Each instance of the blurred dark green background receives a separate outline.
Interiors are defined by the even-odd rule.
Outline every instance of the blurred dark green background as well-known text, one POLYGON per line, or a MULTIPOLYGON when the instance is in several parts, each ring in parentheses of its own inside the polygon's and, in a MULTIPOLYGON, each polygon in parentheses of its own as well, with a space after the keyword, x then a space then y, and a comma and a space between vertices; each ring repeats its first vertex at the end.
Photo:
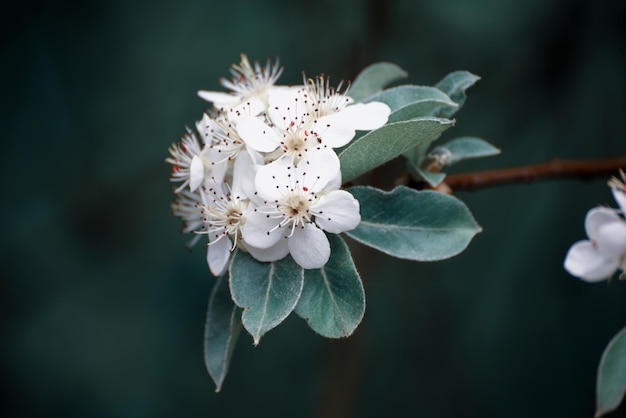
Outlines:
POLYGON ((333 342, 314 335, 302 320, 291 318, 264 338, 258 348, 246 334, 241 339, 222 393, 216 396, 202 360, 203 321, 212 282, 200 247, 186 252, 178 221, 169 215, 167 148, 199 117, 206 104, 194 95, 198 89, 219 89, 217 80, 244 51, 252 58, 279 57, 286 67, 282 83, 299 83, 302 70, 349 79, 371 61, 392 61, 409 71, 412 84, 433 84, 451 70, 465 69, 482 76, 448 136, 482 136, 504 150, 502 156, 457 166, 456 172, 539 162, 554 157, 584 159, 626 155, 623 120, 626 109, 624 30, 626 4, 621 0, 485 0, 261 2, 165 1, 147 2, 106 0, 92 3, 76 1, 24 1, 5 7, 0 20, 2 61, 0 130, 2 141, 3 230, 0 293, 2 403, 0 416, 12 417, 591 417, 594 409, 595 370, 604 346, 626 322, 626 283, 585 284, 563 272, 562 262, 569 245, 584 237, 583 222, 586 211, 598 203, 614 205, 604 177, 590 181, 562 180, 459 193, 484 229, 461 256, 433 265, 394 260, 356 246, 357 263, 365 281, 368 305, 363 323, 351 339, 333 342))

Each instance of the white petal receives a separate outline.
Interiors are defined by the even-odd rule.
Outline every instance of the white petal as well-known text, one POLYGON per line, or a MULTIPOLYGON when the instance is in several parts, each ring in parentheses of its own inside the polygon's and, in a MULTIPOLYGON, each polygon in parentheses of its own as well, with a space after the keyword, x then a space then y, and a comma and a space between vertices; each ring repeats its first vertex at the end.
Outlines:
POLYGON ((217 130, 217 129, 221 130, 217 125, 213 119, 206 113, 204 113, 202 119, 196 122, 196 128, 201 138, 204 143, 211 142, 210 134, 211 130, 217 130))
POLYGON ((298 100, 300 100, 300 89, 277 89, 272 91, 268 95, 268 117, 277 127, 285 128, 287 124, 294 120, 295 116, 300 116, 306 109, 302 103, 301 109, 298 109, 299 105, 298 100))
POLYGON ((347 106, 337 113, 337 120, 342 124, 357 130, 372 130, 382 127, 388 120, 391 110, 387 104, 380 102, 371 102, 366 104, 360 103, 347 106))
POLYGON ((613 259, 620 259, 626 255, 626 221, 624 221, 620 218, 613 222, 607 222, 597 228, 597 235, 595 239, 598 251, 602 253, 605 257, 613 259))
POLYGON ((255 177, 255 187, 259 196, 266 200, 271 202, 281 199, 287 191, 291 190, 296 184, 296 171, 290 158, 282 157, 275 161, 259 168, 255 177))
POLYGON ((626 192, 622 190, 613 187, 611 188, 614 198, 618 204, 623 214, 626 215, 626 192))
POLYGON ((297 169, 300 177, 304 185, 311 191, 315 193, 327 188, 331 185, 336 188, 337 179, 341 180, 340 162, 336 153, 330 147, 322 150, 307 153, 305 157, 298 165, 297 169))
POLYGON ((248 212, 245 223, 242 228, 242 235, 245 242, 255 247, 263 249, 271 247, 277 243, 281 238, 283 234, 283 228, 277 226, 283 218, 275 218, 269 217, 265 214, 260 212, 261 208, 256 209, 258 210, 248 212))
POLYGON ((263 155, 259 152, 251 148, 247 147, 246 148, 246 149, 252 160, 255 165, 264 165, 264 160, 263 155))
POLYGON ((338 170, 335 177, 334 177, 330 180, 326 186, 326 190, 336 190, 340 189, 342 184, 342 179, 341 172, 342 171, 338 170))
POLYGON ((232 107, 229 112, 229 120, 234 121, 238 120, 241 116, 239 115, 252 116, 256 116, 266 111, 266 107, 264 101, 260 98, 256 96, 252 96, 247 98, 244 102, 238 104, 232 107))
POLYGON ((339 233, 351 230, 357 227, 360 221, 359 202, 349 192, 342 190, 335 190, 320 198, 319 202, 314 206, 312 211, 316 216, 315 221, 320 228, 332 233, 339 233))
POLYGON ((228 160, 221 161, 223 162, 213 164, 211 167, 211 176, 215 182, 219 183, 223 182, 227 172, 228 168, 228 160))
MULTIPOLYGON (((224 183, 215 181, 213 178, 210 178, 205 181, 204 188, 199 189, 203 205, 209 205, 213 206, 215 202, 216 195, 223 196, 227 195, 227 189, 224 183)), ((209 238, 214 239, 214 236, 209 238)))
POLYGON ((248 146, 260 152, 270 152, 276 149, 280 145, 281 138, 274 129, 254 117, 248 116, 242 116, 237 123, 237 130, 240 136, 246 144, 248 146))
POLYGON ((337 148, 345 145, 350 142, 356 133, 354 128, 342 118, 342 112, 322 117, 318 119, 312 130, 317 134, 322 141, 323 144, 333 148, 337 148))
POLYGON ((285 107, 293 105, 297 99, 301 97, 302 86, 297 87, 285 88, 274 88, 268 92, 268 100, 270 107, 285 107))
POLYGON ((204 176, 204 167, 203 163, 201 159, 198 155, 194 155, 191 162, 190 167, 190 190, 193 192, 202 184, 204 176))
POLYGON ((617 260, 611 260, 607 259, 595 249, 590 241, 585 240, 577 242, 571 246, 566 256, 564 267, 570 274, 589 282, 597 282, 608 278, 613 275, 619 264, 617 260))
POLYGON ((254 187, 254 179, 256 174, 257 168, 253 162, 249 153, 241 152, 235 159, 233 170, 232 193, 232 197, 249 198, 254 195, 256 191, 254 187))
POLYGON ((217 277, 224 273, 227 267, 231 252, 230 251, 232 247, 232 242, 228 236, 223 236, 215 242, 208 246, 207 253, 207 263, 212 274, 217 277))
POLYGON ((253 257, 259 261, 266 262, 270 262, 279 260, 285 257, 289 254, 288 241, 287 239, 280 239, 275 245, 269 248, 263 249, 257 248, 250 245, 246 245, 246 248, 253 257))
POLYGON ((255 178, 255 185, 258 195, 270 202, 282 200, 286 193, 295 189, 302 189, 309 192, 316 193, 326 188, 332 182, 334 188, 337 179, 340 175, 340 163, 338 157, 332 149, 325 149, 305 154, 304 158, 295 166, 289 157, 285 155, 277 160, 259 168, 255 178))
POLYGON ((292 236, 288 238, 288 244, 291 255, 298 265, 306 269, 311 269, 320 268, 326 264, 330 256, 330 244, 324 232, 311 223, 307 223, 302 227, 295 228, 292 236))
POLYGON ((212 91, 200 90, 198 92, 198 96, 206 101, 211 102, 218 108, 224 105, 231 106, 237 104, 240 100, 242 96, 227 93, 212 91))
POLYGON ((604 207, 597 207, 588 211, 585 220, 585 229, 588 237, 594 241, 598 235, 598 230, 606 224, 610 224, 621 221, 621 219, 614 209, 604 207))

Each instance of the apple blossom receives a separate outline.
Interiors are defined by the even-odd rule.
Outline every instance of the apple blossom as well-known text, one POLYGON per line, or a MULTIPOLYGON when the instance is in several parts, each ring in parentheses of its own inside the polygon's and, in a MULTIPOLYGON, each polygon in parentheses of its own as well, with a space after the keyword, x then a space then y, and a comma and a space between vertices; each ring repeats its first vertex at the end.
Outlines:
POLYGON ((287 157, 296 165, 300 160, 325 159, 329 153, 335 153, 332 149, 344 146, 350 142, 356 134, 356 130, 369 130, 378 128, 386 124, 391 109, 386 104, 377 102, 350 105, 353 100, 329 86, 328 78, 319 77, 315 79, 309 79, 303 88, 287 90, 276 90, 269 93, 269 103, 266 122, 254 117, 240 117, 237 126, 239 133, 248 146, 260 152, 269 153, 270 160, 287 157))
POLYGON ((331 163, 314 165, 307 161, 295 166, 289 159, 281 159, 259 168, 254 181, 258 196, 264 202, 250 212, 242 229, 243 235, 247 244, 260 249, 273 249, 277 255, 285 253, 286 249, 300 266, 307 269, 320 268, 327 262, 330 256, 330 245, 324 232, 339 233, 353 229, 360 223, 359 203, 348 191, 338 190, 338 165, 331 163))
POLYGON ((218 157, 219 152, 206 144, 201 145, 198 141, 192 129, 186 128, 186 132, 178 144, 172 144, 169 149, 170 157, 165 160, 172 165, 170 181, 183 183, 173 192, 178 193, 188 186, 191 191, 194 191, 203 184, 204 180, 213 177, 223 180, 226 168, 221 162, 218 157))

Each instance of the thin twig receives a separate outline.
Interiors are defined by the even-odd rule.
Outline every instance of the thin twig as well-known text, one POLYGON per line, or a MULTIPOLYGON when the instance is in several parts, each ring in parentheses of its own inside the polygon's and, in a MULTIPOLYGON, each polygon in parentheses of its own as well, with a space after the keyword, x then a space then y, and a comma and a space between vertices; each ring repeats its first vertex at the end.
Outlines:
POLYGON ((615 175, 619 169, 626 167, 626 157, 619 157, 615 158, 578 161, 554 159, 541 163, 531 165, 459 174, 447 175, 444 182, 454 190, 474 190, 514 183, 527 182, 549 179, 574 178, 587 179, 598 176, 606 176, 615 175))

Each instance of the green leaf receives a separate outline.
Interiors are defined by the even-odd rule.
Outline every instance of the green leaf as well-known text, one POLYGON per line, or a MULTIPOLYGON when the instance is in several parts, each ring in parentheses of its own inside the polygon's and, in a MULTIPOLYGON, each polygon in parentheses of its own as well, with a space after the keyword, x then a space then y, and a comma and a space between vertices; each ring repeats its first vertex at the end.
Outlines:
POLYGON ((267 332, 279 324, 292 312, 298 301, 302 290, 304 277, 303 270, 290 256, 275 262, 259 262, 246 252, 239 250, 234 254, 230 269, 230 288, 233 299, 237 306, 243 308, 242 321, 244 327, 253 337, 255 346, 259 343, 260 338, 267 332))
POLYGON ((432 151, 433 157, 445 165, 452 165, 462 160, 467 159, 491 156, 500 154, 501 151, 483 139, 472 137, 461 137, 452 140, 438 147, 432 151))
POLYGON ((378 92, 388 85, 400 79, 407 77, 408 73, 398 66, 391 63, 382 62, 373 64, 363 69, 353 82, 347 94, 356 101, 360 101, 378 92))
POLYGON ((601 358, 598 370, 597 385, 596 389, 597 395, 597 404, 595 418, 599 417, 617 408, 622 400, 626 391, 626 326, 613 337, 605 349, 601 358))
POLYGON ((365 295, 362 283, 354 264, 347 246, 341 237, 335 234, 328 234, 331 247, 331 257, 327 264, 320 269, 306 270, 303 291, 295 311, 300 316, 307 321, 310 327, 322 336, 330 338, 339 338, 351 335, 363 318, 365 307, 365 295))
POLYGON ((425 117, 386 125, 376 130, 371 131, 354 141, 339 154, 341 165, 342 178, 345 183, 396 157, 406 151, 424 142, 431 142, 437 138, 447 129, 453 125, 453 120, 425 117))
MULTIPOLYGON (((409 164, 409 170, 411 170, 411 167, 416 167, 418 168, 422 166, 422 163, 427 153, 430 146, 437 138, 432 138, 431 140, 425 141, 412 148, 408 150, 402 154, 408 160, 409 164)), ((421 176, 417 175, 415 178, 419 179, 421 176)), ((416 174, 412 172, 411 174, 416 174)))
POLYGON ((216 386, 216 392, 220 391, 228 370, 234 348, 241 330, 240 309, 236 307, 231 298, 228 286, 228 282, 224 276, 220 276, 213 287, 209 301, 205 326, 204 341, 204 359, 206 367, 216 386))
POLYGON ((411 161, 407 161, 407 167, 412 177, 417 180, 423 180, 428 183, 432 187, 437 187, 445 178, 447 174, 440 172, 430 172, 422 170, 418 167, 414 165, 411 161))
POLYGON ((357 228, 345 234, 358 241, 395 257, 419 261, 433 261, 445 259, 456 255, 465 249, 471 240, 481 229, 464 203, 452 196, 433 191, 418 191, 402 186, 387 192, 367 186, 359 186, 348 189, 361 204, 361 222, 357 228))
MULTIPOLYGON (((457 104, 452 101, 447 95, 435 87, 408 85, 404 85, 385 90, 368 98, 366 102, 377 101, 386 103, 390 108, 394 112, 407 106, 412 105, 418 106, 429 102, 433 102, 438 106, 444 104, 456 108, 457 104)), ((417 115, 420 116, 430 116, 428 115, 417 115)))
POLYGON ((392 112, 388 119, 388 123, 408 120, 424 116, 433 116, 437 117, 449 113, 450 110, 456 110, 458 105, 436 100, 425 100, 412 103, 402 107, 392 112))
POLYGON ((434 86, 448 95, 452 100, 458 104, 458 108, 453 111, 445 111, 441 116, 446 117, 450 117, 462 107, 466 99, 466 95, 465 91, 479 80, 480 80, 480 77, 466 71, 456 71, 447 75, 434 86))

